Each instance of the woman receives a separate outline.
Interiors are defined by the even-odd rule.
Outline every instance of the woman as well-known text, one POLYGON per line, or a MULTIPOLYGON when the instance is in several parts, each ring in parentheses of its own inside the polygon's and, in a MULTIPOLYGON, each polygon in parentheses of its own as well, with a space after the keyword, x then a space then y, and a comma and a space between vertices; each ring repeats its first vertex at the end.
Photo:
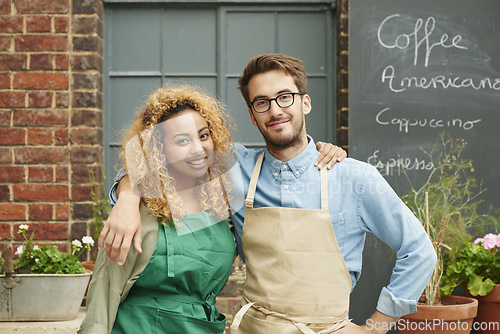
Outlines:
POLYGON ((135 191, 141 196, 141 218, 143 245, 142 253, 131 250, 124 265, 119 266, 110 262, 103 250, 99 253, 88 295, 87 314, 78 333, 223 333, 225 326, 225 317, 215 308, 215 298, 222 290, 229 276, 235 253, 235 243, 226 219, 229 210, 225 193, 228 187, 225 176, 230 166, 232 147, 224 110, 217 100, 186 86, 172 88, 162 88, 153 93, 134 121, 123 143, 120 159, 126 168, 135 191))

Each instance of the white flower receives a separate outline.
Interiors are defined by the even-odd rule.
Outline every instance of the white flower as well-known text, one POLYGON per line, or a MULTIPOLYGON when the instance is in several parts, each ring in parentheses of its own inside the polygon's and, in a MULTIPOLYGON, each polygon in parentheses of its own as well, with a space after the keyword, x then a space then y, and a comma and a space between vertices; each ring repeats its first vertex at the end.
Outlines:
POLYGON ((19 230, 28 230, 29 226, 30 225, 25 224, 21 224, 19 227, 19 230))
POLYGON ((82 238, 82 242, 85 244, 91 244, 89 245, 94 246, 94 241, 92 237, 90 236, 85 236, 82 238))
POLYGON ((36 264, 37 263, 40 261, 37 257, 35 260, 36 264))
POLYGON ((37 246, 36 244, 33 248, 33 250, 38 250, 39 248, 38 244, 37 246))
POLYGON ((78 248, 82 248, 82 243, 78 240, 76 239, 72 241, 72 246, 74 246, 78 248))
POLYGON ((22 255, 22 254, 24 251, 24 246, 20 245, 16 250, 15 254, 18 255, 22 255))

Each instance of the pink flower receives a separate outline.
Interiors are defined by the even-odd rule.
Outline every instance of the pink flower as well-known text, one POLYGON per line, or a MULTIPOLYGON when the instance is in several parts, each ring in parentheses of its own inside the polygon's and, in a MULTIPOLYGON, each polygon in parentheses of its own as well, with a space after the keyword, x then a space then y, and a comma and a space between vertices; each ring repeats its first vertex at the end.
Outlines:
POLYGON ((498 246, 500 246, 500 235, 496 235, 491 233, 488 233, 484 238, 482 242, 485 249, 487 250, 492 249, 498 246))

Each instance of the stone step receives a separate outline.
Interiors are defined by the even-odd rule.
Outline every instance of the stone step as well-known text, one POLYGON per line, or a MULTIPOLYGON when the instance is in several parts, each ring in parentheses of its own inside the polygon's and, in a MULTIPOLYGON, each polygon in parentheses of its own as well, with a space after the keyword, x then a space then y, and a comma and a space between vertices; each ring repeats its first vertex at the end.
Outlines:
POLYGON ((0 322, 0 334, 71 334, 75 334, 79 327, 85 316, 85 307, 81 307, 78 314, 76 319, 67 321, 49 322, 0 322))

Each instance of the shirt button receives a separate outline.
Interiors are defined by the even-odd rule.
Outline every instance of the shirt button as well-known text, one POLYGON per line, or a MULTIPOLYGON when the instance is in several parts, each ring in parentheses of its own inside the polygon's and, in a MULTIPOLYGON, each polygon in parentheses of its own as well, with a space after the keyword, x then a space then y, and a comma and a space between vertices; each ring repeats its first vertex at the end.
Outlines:
POLYGON ((298 176, 299 175, 299 171, 298 170, 295 172, 298 176))
POLYGON ((282 168, 287 169, 288 166, 286 164, 282 166, 284 167, 282 168))
POLYGON ((287 190, 288 189, 288 185, 284 185, 284 189, 287 190))
POLYGON ((277 178, 278 174, 277 171, 276 173, 275 171, 274 176, 276 176, 277 178))

